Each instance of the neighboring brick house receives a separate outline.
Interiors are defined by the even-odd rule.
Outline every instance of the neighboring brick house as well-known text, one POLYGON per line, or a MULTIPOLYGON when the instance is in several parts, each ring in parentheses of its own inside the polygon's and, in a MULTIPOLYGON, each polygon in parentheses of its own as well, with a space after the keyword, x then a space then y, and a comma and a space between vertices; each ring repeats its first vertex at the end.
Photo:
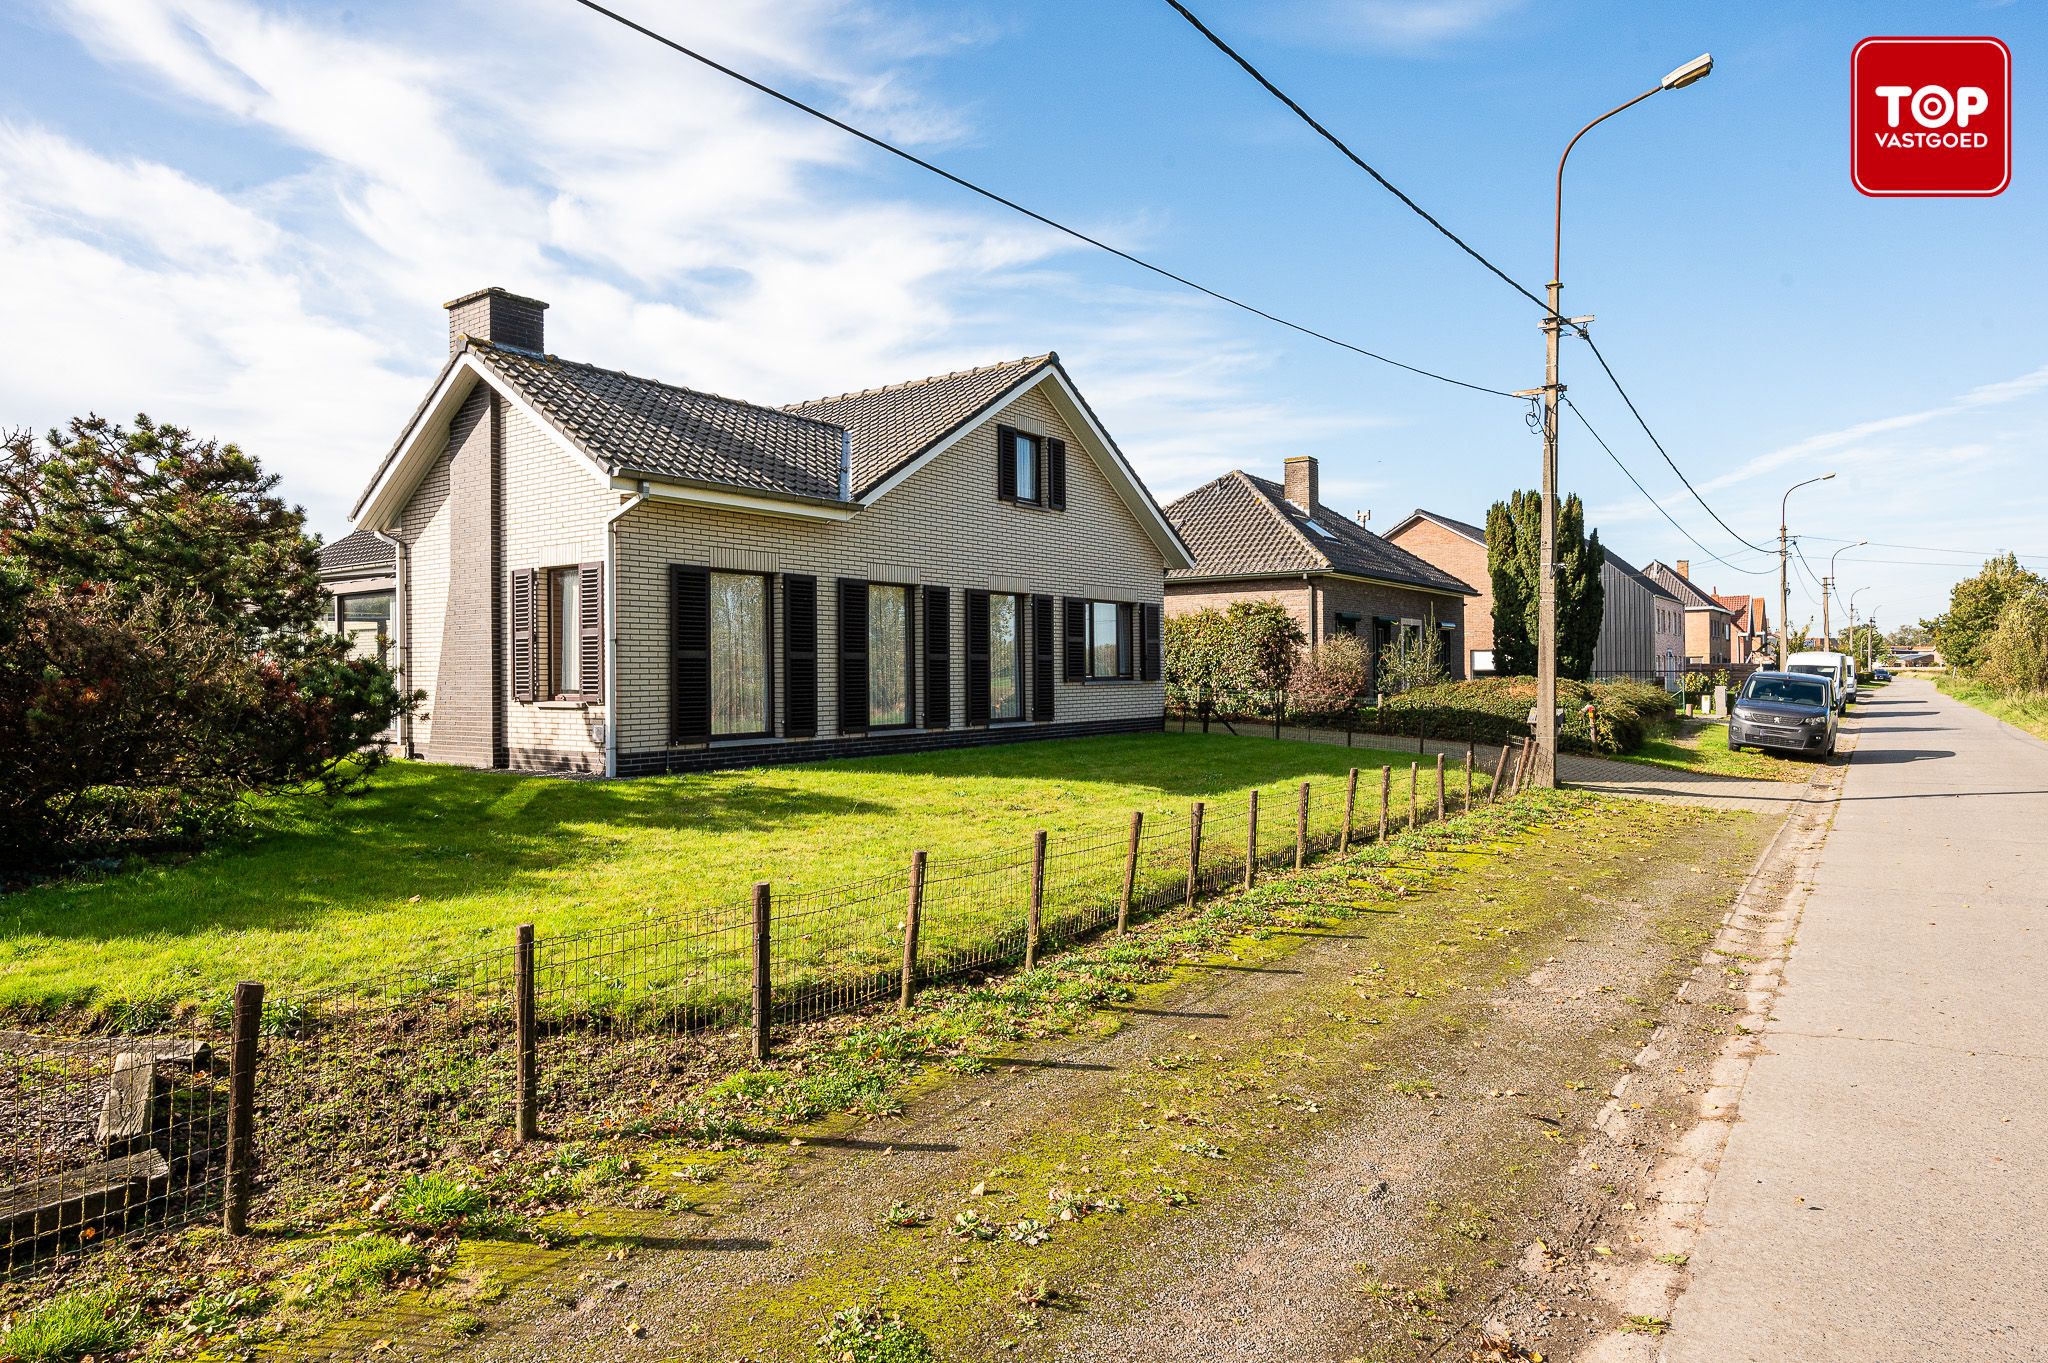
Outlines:
POLYGON ((561 359, 543 350, 543 303, 491 288, 449 303, 450 359, 356 504, 355 524, 395 540, 391 632, 406 686, 427 693, 401 744, 428 761, 626 775, 1156 728, 1163 722, 1160 645, 1163 572, 1193 562, 1160 509, 1052 354, 786 407, 759 406, 561 359))
POLYGON ((1732 662, 1733 612, 1713 595, 1694 584, 1688 576, 1689 560, 1678 560, 1675 567, 1654 560, 1643 570, 1681 603, 1685 617, 1685 661, 1690 666, 1726 666, 1732 662))
POLYGON ((1167 572, 1166 609, 1169 617, 1244 600, 1277 600, 1296 617, 1312 649, 1336 634, 1355 635, 1366 645, 1376 673, 1379 652, 1401 631, 1435 628, 1446 665, 1455 677, 1466 675, 1462 642, 1467 601, 1475 588, 1320 503, 1317 460, 1302 456, 1285 461, 1285 483, 1275 483, 1237 470, 1181 496, 1165 512, 1193 555, 1193 564, 1167 572))
POLYGON ((1463 618, 1464 677, 1494 675, 1493 598, 1485 532, 1481 527, 1418 507, 1412 514, 1386 531, 1383 538, 1472 587, 1473 595, 1465 602, 1463 618))
POLYGON ((1724 596, 1715 591, 1714 598, 1731 611, 1731 663, 1738 664, 1767 661, 1774 655, 1775 647, 1766 606, 1766 598, 1753 596, 1724 596))

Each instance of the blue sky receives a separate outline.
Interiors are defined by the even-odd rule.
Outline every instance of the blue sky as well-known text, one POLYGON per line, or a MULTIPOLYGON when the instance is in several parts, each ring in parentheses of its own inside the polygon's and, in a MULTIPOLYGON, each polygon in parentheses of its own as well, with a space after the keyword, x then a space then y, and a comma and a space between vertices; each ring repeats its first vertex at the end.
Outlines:
MULTIPOLYGON (((548 299, 551 350, 752 400, 785 402, 1055 348, 1162 499, 1236 466, 1271 473, 1289 453, 1323 458, 1325 500, 1387 526, 1418 504, 1475 520, 1508 488, 1533 484, 1539 451, 1519 404, 1441 387, 1234 313, 1013 217, 670 55, 563 0, 263 5, 246 0, 21 0, 0 13, 12 78, 0 95, 0 424, 42 427, 85 409, 179 421, 253 448, 330 536, 445 353, 441 300, 490 282, 548 299)), ((1510 0, 1206 0, 1193 7, 1391 178, 1530 288, 1546 279, 1554 159, 1577 126, 1703 50, 1717 59, 1711 79, 1633 108, 1580 143, 1567 181, 1565 290, 1673 455, 1731 525, 1764 544, 1786 484, 1832 467, 1840 477, 1793 500, 1810 562, 1855 538, 1967 552, 1878 547, 1843 552, 1841 577, 1888 624, 1931 614, 1983 551, 2048 554, 2048 276, 2042 269, 2042 11, 2022 5, 1520 3, 1510 0), (2015 53, 2013 187, 1991 200, 1867 200, 1848 180, 1848 57, 1857 39, 1876 33, 1994 34, 2015 53)), ((926 4, 882 0, 619 1, 623 10, 1037 208, 1263 307, 1415 363, 1511 390, 1542 381, 1537 312, 1347 165, 1156 0, 926 4)), ((1690 559, 1702 586, 1775 592, 1775 562, 1739 548, 1681 491, 1577 342, 1569 342, 1564 381, 1624 461, 1723 565, 1680 537, 1569 420, 1562 465, 1612 547, 1633 561, 1690 559)), ((1813 587, 1795 571, 1793 620, 1815 612, 1813 587)))

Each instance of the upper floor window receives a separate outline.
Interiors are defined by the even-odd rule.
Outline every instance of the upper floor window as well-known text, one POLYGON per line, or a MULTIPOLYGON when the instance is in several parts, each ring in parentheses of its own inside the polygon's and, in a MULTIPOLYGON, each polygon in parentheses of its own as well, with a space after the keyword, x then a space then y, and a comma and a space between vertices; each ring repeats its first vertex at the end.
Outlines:
POLYGON ((1059 509, 1066 503, 1066 454, 1064 441, 1056 438, 999 424, 997 428, 998 499, 1059 509))

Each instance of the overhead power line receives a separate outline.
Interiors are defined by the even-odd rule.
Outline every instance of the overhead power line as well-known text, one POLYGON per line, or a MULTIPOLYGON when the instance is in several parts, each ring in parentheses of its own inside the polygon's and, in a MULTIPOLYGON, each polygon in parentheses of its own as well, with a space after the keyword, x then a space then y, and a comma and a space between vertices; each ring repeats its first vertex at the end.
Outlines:
POLYGON ((1760 577, 1766 575, 1763 569, 1745 568, 1710 550, 1678 522, 1657 498, 1647 490, 1572 401, 1567 397, 1562 401, 1615 464, 1644 497, 1675 529, 1709 558, 1728 567, 1737 573, 1749 577, 1760 577))
POLYGON ((1774 551, 1750 541, 1737 532, 1706 501, 1661 443, 1585 328, 1580 326, 1576 332, 1588 345, 1609 380, 1660 455, 1699 505, 1733 538, 1745 547, 1761 553, 1770 553, 1774 551))
POLYGON ((981 197, 1167 280, 1280 326, 1381 363, 1453 386, 1500 397, 1514 397, 1510 392, 1453 377, 1393 358, 1286 318, 1201 283, 1110 244, 982 186, 689 47, 592 0, 574 0, 583 7, 704 66, 981 197))
MULTIPOLYGON (((2007 550, 1990 551, 1949 547, 1928 546, 1880 541, 1861 541, 1873 547, 1888 548, 1933 553, 1949 554, 1981 559, 1988 559, 2009 554, 2022 561, 2039 561, 2048 562, 2048 553, 2023 553, 2007 550)), ((1815 540, 1854 546, 1857 542, 1849 541, 1845 538, 1816 535, 1807 535, 1815 540)), ((1873 562, 1880 561, 1857 556, 1856 561, 1873 562)))
POLYGON ((1451 230, 1351 149, 1344 141, 1318 120, 1208 26, 1179 0, 1165 0, 1172 8, 1213 45, 1351 162, 1479 264, 1524 297, 1549 312, 1549 304, 1506 273, 1451 230))

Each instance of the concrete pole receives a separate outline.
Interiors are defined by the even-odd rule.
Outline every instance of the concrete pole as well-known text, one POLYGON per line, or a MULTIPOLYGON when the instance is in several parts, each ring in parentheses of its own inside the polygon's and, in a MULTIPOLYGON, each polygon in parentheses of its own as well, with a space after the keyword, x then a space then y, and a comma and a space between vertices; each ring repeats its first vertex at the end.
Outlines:
POLYGON ((1535 786, 1555 788, 1557 667, 1556 541, 1559 415, 1559 363, 1561 282, 1554 277, 1548 284, 1548 315, 1542 324, 1546 343, 1546 367, 1543 394, 1543 453, 1541 483, 1537 687, 1534 735, 1536 751, 1531 777, 1535 786))

